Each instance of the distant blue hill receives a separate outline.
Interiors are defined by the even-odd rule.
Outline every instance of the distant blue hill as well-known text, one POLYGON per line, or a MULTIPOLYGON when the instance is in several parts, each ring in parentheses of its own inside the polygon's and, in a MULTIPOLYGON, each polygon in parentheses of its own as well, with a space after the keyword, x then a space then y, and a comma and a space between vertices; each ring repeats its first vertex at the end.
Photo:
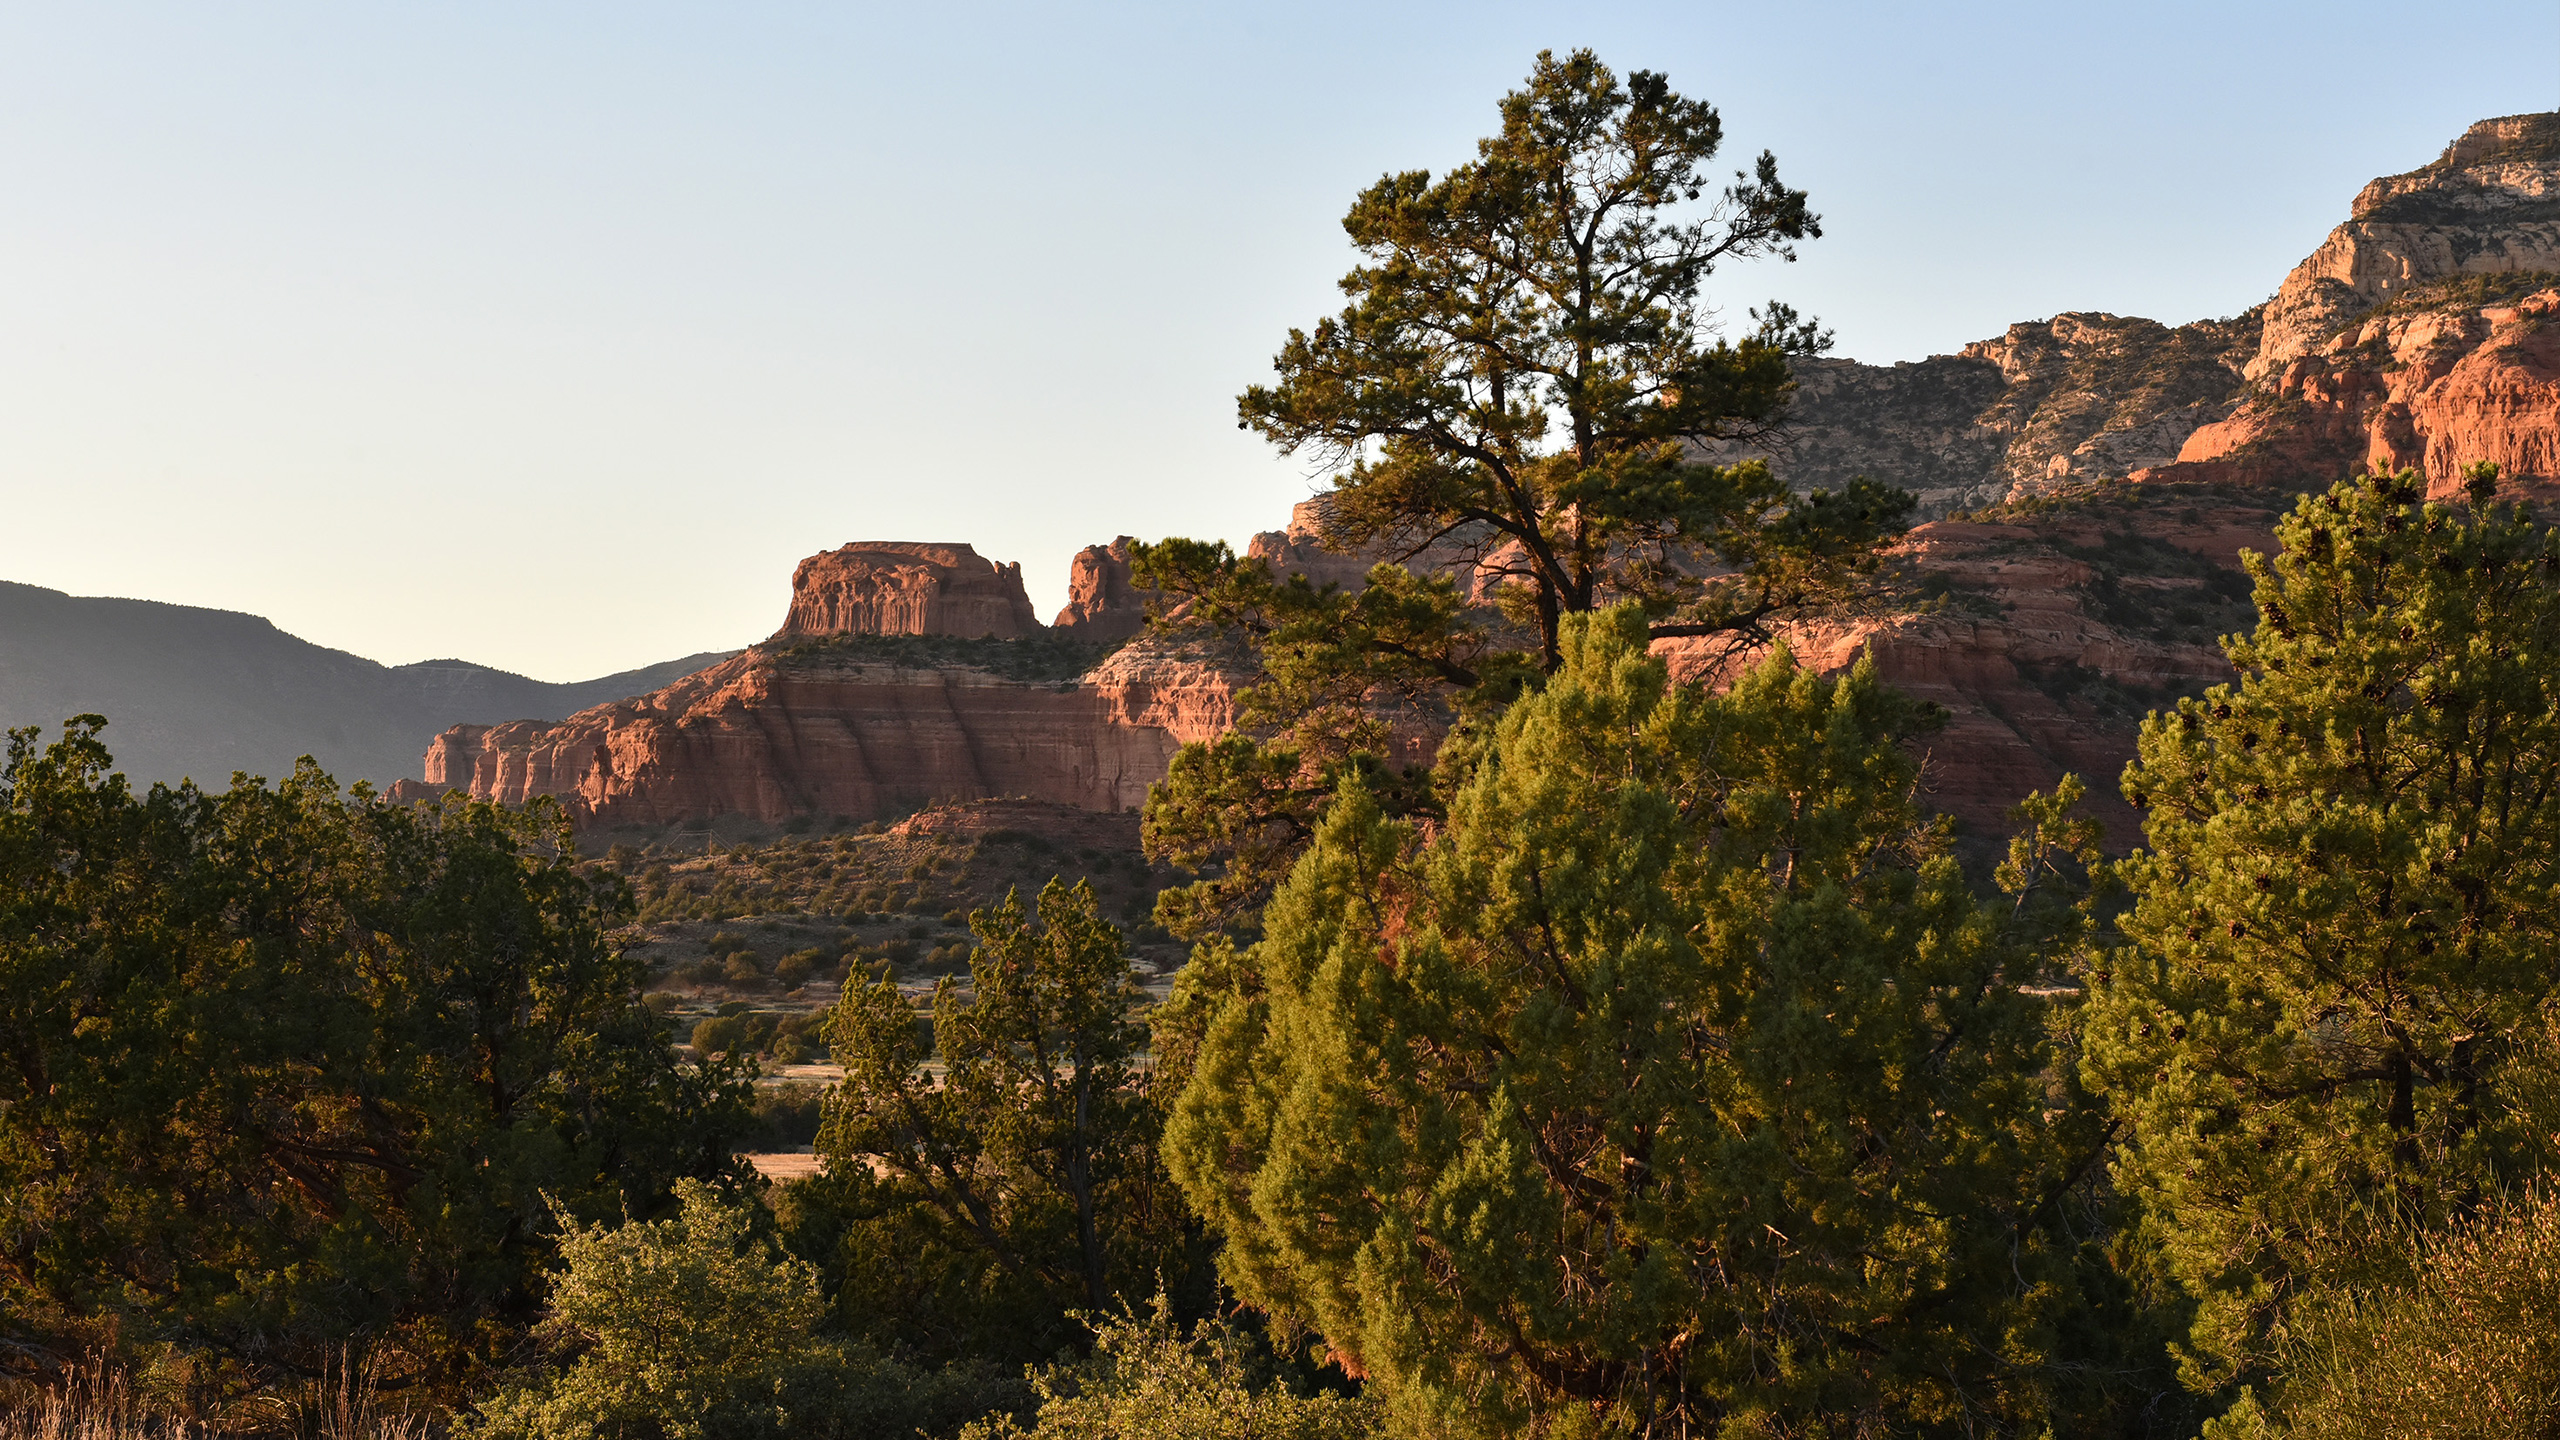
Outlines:
POLYGON ((366 778, 381 786, 421 774, 421 756, 433 736, 451 724, 558 718, 595 704, 647 692, 735 652, 708 652, 587 681, 554 684, 455 659, 391 666, 295 638, 259 616, 150 601, 75 597, 51 589, 0 581, 0 727, 42 726, 48 741, 71 715, 95 711, 111 722, 104 734, 120 769, 138 784, 191 778, 218 790, 238 771, 279 778, 304 754, 312 755, 344 785, 366 778))

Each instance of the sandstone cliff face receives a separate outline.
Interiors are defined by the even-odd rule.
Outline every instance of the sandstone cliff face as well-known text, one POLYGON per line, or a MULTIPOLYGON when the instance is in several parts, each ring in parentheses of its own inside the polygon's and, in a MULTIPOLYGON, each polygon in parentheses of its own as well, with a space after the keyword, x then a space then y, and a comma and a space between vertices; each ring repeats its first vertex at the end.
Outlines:
POLYGON ((794 573, 792 601, 776 639, 844 634, 986 636, 1017 639, 1041 629, 1025 592, 1018 564, 1000 564, 981 558, 970 545, 891 542, 858 542, 804 559, 794 573))
POLYGON ((2374 181, 2354 200, 2350 218, 2294 270, 2268 304, 2235 318, 2176 327, 2098 313, 2063 314, 1922 362, 1880 366, 1830 359, 1800 362, 1792 432, 1766 450, 1727 445, 1708 452, 1721 463, 1761 454, 1797 489, 1836 488, 1860 474, 1916 492, 1924 518, 2251 449, 2253 476, 2325 483, 2377 454, 2408 454, 2413 437, 2462 435, 2484 444, 2473 459, 2533 453, 2516 422, 2473 419, 2467 405, 2530 409, 2540 392, 2530 354, 2492 338, 2482 312, 2560 280, 2560 195, 2560 113, 2481 121, 2423 169, 2374 181), (2457 383, 2424 402, 2385 373, 2431 347, 2480 358, 2457 383), (2370 329, 2369 316, 2434 310, 2464 299, 2481 326, 2476 336, 2370 329))
POLYGON ((2560 477, 2560 326, 2560 289, 2540 291, 2511 304, 2473 305, 2456 286, 2450 299, 2429 305, 2426 290, 2325 340, 2317 350, 2295 357, 2232 416, 2191 435, 2174 463, 2143 474, 2153 480, 2202 478, 2300 487, 2320 484, 2353 471, 2416 468, 2427 477, 2431 494, 2452 494, 2466 465, 2494 461, 2512 480, 2528 484, 2560 477))
POLYGON ((760 647, 659 691, 581 712, 564 721, 454 727, 436 738, 425 758, 425 790, 465 789, 478 798, 517 803, 541 794, 559 798, 582 825, 663 824, 723 813, 776 821, 797 814, 883 815, 942 800, 1013 796, 1111 812, 1137 806, 1186 737, 1224 727, 1213 686, 1193 695, 1167 668, 1134 687, 1116 680, 1019 679, 968 663, 905 664, 870 653, 823 646, 760 647))
POLYGON ((1135 586, 1131 570, 1132 537, 1123 535, 1106 546, 1088 546, 1076 553, 1071 564, 1069 601, 1051 624, 1055 632, 1112 644, 1133 637, 1145 628, 1150 593, 1135 586))
POLYGON ((2356 316, 2431 282, 2454 276, 2560 271, 2560 113, 2485 120, 2473 126, 2429 167, 2372 181, 2355 199, 2348 220, 2291 273, 2267 308, 2260 351, 2247 367, 2247 379, 2266 382, 2300 357, 2313 353, 2356 316))

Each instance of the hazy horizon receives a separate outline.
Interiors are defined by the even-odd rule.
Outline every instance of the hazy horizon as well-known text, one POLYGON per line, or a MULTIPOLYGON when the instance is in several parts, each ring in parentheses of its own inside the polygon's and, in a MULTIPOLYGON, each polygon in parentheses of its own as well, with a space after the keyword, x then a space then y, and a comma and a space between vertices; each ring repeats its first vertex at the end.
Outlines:
POLYGON ((2185 321, 2246 310, 2322 239, 2366 180, 2426 163, 2471 121, 2560 103, 2546 66, 2482 75, 2477 53, 2555 54, 2560 11, 2516 2, 2411 34, 2404 6, 1677 6, 1310 6, 1229 14, 1133 5, 1082 15, 1000 4, 899 13, 786 5, 343 8, 312 5, 43 7, 0 16, 0 292, 0 580, 258 614, 300 638, 395 665, 448 656, 560 682, 754 641, 779 623, 795 562, 853 539, 955 540, 1024 567, 1037 610, 1056 611, 1074 550, 1122 533, 1244 537, 1279 525, 1320 476, 1234 428, 1233 395, 1263 377, 1284 332, 1337 308, 1344 206, 1380 173, 1464 162, 1539 49, 1590 46, 1620 72, 1649 67, 1725 114, 1728 170, 1768 148, 1825 219, 1799 265, 1745 265, 1709 283, 1730 317, 1775 295, 1835 326, 1840 356, 1912 361, 2069 309, 2185 321))

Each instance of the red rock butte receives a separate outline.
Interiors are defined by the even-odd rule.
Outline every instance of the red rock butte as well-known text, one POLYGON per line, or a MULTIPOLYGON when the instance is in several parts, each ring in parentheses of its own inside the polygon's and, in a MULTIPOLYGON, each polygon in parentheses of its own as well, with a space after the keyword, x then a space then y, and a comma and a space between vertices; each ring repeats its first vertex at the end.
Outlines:
MULTIPOLYGON (((1947 709, 1949 725, 1928 743, 1927 798, 1983 846, 1996 846, 2015 801, 2077 771, 2118 850, 2135 840, 2139 816, 2112 795, 2146 710, 2232 676, 2215 640, 2254 622, 2240 549, 2271 550, 2275 519, 2295 498, 2360 468, 2415 467, 2444 495, 2472 461, 2497 461, 2518 492, 2548 494, 2560 478, 2560 113, 2484 120, 2423 168, 2375 181, 2267 303, 2239 316, 2176 327, 2095 312, 2058 315, 1919 363, 1806 360, 1788 445, 1758 456, 1800 491, 1866 474, 1916 492, 1924 521, 1902 547, 1917 593, 1846 621, 1798 627, 1788 638, 1800 660, 1828 671, 1871 652, 1884 678, 1947 709)), ((1016 566, 988 561, 966 544, 857 543, 811 557, 797 568, 789 617, 773 640, 652 693, 551 721, 457 727, 436 738, 413 796, 452 786, 501 801, 558 795, 584 824, 666 823, 720 813, 883 815, 932 801, 1014 797, 1116 813, 1138 805, 1180 745, 1227 729, 1246 673, 1233 653, 1148 632, 1126 536, 1074 556, 1069 601, 1051 628, 1035 622, 1016 566)), ((1454 534, 1409 557, 1328 547, 1321 496, 1247 548, 1275 571, 1353 587, 1384 557, 1451 577, 1480 604, 1510 576, 1502 551, 1454 534)), ((1713 680, 1700 646, 1663 641, 1676 674, 1713 680)), ((1431 735, 1400 728, 1398 762, 1427 758, 1431 735)), ((1727 446, 1702 457, 1723 462, 1755 453, 1727 446)))
POLYGON ((986 560, 966 543, 856 542, 804 559, 794 572, 791 605, 774 641, 848 634, 1019 638, 1042 630, 1024 590, 1020 566, 986 560))

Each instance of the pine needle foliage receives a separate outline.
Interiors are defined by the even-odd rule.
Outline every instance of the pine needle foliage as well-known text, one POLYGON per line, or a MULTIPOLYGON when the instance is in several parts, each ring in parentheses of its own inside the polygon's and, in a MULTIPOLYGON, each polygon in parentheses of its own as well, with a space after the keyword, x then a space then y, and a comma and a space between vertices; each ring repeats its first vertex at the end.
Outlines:
POLYGON ((646 970, 613 940, 628 892, 578 865, 563 816, 546 804, 518 811, 455 799, 404 808, 340 790, 307 759, 279 785, 240 775, 223 793, 157 785, 138 795, 113 768, 98 716, 78 717, 43 747, 33 729, 11 732, 0 801, 0 1322, 16 1333, 171 1346, 257 1372, 317 1373, 353 1345, 387 1341, 420 1360, 430 1387, 459 1387, 529 1323, 549 1242, 524 1220, 552 1193, 582 1216, 661 1204, 673 1179, 728 1171, 727 1136, 745 1124, 744 1074, 732 1066, 681 1067, 638 991, 646 970))
POLYGON ((966 983, 947 975, 936 985, 928 1024, 889 978, 848 990, 828 1021, 827 1035, 846 1079, 830 1093, 816 1146, 831 1174, 798 1203, 831 1216, 830 1266, 844 1277, 839 1302, 850 1321, 903 1315, 913 1339, 956 1352, 1045 1354, 1070 1341, 1069 1311, 1102 1309, 1186 1275, 1194 1231, 1156 1156, 1161 1114, 1139 1060, 1147 1034, 1134 1013, 1143 1000, 1120 931, 1100 916, 1092 884, 1051 881, 1038 896, 1036 918, 1016 894, 969 917, 976 939, 966 983))
POLYGON ((2131 947, 2092 975, 2083 1071, 2128 1127, 2116 1177, 2145 1207, 2169 1265, 2198 1299, 2189 1382, 2209 1390, 2272 1365, 2308 1295, 2398 1278, 2408 1232, 2441 1230, 2549 1162, 2550 1136, 2532 1101, 2560 951, 2560 547, 2525 511, 2494 501, 2494 468, 2471 471, 2464 501, 2424 503, 2416 474, 2360 476, 2305 499, 2278 525, 2276 557, 2244 556, 2256 583, 2256 633, 2224 641, 2240 679, 2147 720, 2123 789, 2146 813, 2147 846, 2124 867, 2137 901, 2121 924, 2131 947))
POLYGON ((1911 799, 1914 765, 1897 743, 1926 719, 1861 665, 1824 680, 1779 651, 1720 697, 1670 686, 1633 606, 1569 621, 1559 674, 1506 712, 1438 826, 1393 819, 1351 781, 1266 913, 1264 939, 1204 974, 1208 1019, 1166 1142, 1170 1168, 1223 1240, 1222 1273, 1247 1302, 1311 1331, 1389 1407, 1400 1433, 1462 1436, 1974 1433, 2036 1423, 2052 1322, 2072 1282, 2046 1221, 2098 1148, 2093 1123, 2051 1091, 2047 1001, 2031 991, 2083 918, 2054 876, 2094 856, 2093 835, 2045 798, 2006 875, 2018 890, 2006 906, 1979 905, 1911 799))
POLYGON ((1437 809, 1410 739, 1491 712, 1559 665, 1564 619, 1638 599, 1657 637, 1687 637, 1732 659, 1768 646, 1786 621, 1843 607, 1873 587, 1912 510, 1909 494, 1859 478, 1837 493, 1794 494, 1761 463, 1706 464, 1699 445, 1763 438, 1782 420, 1794 386, 1790 359, 1826 349, 1827 332, 1773 301, 1741 337, 1727 337, 1701 291, 1720 269, 1752 259, 1787 259, 1822 230, 1805 191, 1784 184, 1769 153, 1720 185, 1721 114, 1650 71, 1619 76, 1588 51, 1543 54, 1466 164, 1385 175, 1355 198, 1342 224, 1363 260, 1340 281, 1346 308, 1288 336, 1275 359, 1276 379, 1239 396, 1239 424, 1334 471, 1320 530, 1326 546, 1379 558, 1360 585, 1315 584, 1218 543, 1171 538, 1136 550, 1137 577, 1162 594, 1165 627, 1244 641, 1254 657, 1238 736, 1186 747, 1147 807, 1148 853, 1214 874, 1167 899, 1159 921, 1181 935, 1243 929, 1311 831, 1342 775, 1354 773, 1396 813, 1437 809))

